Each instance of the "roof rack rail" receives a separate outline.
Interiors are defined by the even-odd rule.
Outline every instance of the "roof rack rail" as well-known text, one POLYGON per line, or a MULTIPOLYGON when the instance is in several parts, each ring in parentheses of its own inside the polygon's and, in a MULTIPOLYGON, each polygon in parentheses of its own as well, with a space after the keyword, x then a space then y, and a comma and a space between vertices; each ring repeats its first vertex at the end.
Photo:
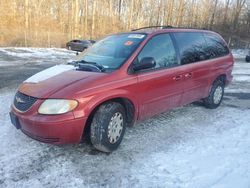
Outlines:
POLYGON ((130 31, 136 31, 144 29, 153 28, 169 29, 178 29, 176 28, 183 29, 196 29, 205 30, 209 30, 206 28, 199 28, 185 27, 176 27, 169 25, 165 26, 152 26, 142 27, 137 29, 133 29, 130 31))
POLYGON ((133 31, 135 31, 145 29, 152 28, 156 28, 161 27, 159 28, 164 29, 175 28, 172 26, 168 25, 166 26, 151 26, 143 27, 135 29, 130 30, 133 31))

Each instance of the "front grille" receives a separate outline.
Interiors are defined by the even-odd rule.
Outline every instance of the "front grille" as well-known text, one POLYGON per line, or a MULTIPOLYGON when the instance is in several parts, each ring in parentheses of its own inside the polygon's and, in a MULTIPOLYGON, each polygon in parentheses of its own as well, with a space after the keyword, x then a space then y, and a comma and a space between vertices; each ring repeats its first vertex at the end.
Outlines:
POLYGON ((14 99, 14 105, 19 111, 24 112, 28 110, 37 100, 37 98, 26 95, 18 91, 15 96, 14 99))

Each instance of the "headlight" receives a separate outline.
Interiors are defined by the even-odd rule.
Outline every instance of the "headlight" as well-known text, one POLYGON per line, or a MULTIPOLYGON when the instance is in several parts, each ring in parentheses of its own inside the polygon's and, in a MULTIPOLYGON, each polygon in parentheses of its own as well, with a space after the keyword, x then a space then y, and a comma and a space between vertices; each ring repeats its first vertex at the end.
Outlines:
POLYGON ((76 100, 57 99, 56 99, 47 99, 41 104, 38 110, 39 113, 42 114, 62 114, 73 110, 77 107, 78 103, 76 100))

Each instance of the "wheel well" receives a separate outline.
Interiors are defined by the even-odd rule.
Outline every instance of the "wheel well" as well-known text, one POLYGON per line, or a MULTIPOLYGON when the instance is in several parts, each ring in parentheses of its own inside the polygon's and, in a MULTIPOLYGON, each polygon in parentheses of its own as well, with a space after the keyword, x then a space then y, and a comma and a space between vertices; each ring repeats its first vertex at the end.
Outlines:
POLYGON ((224 84, 225 86, 226 82, 226 76, 227 75, 223 74, 219 76, 215 79, 215 81, 218 80, 222 81, 224 84))
POLYGON ((83 133, 85 135, 86 135, 88 141, 89 141, 90 131, 90 126, 93 119, 95 113, 102 104, 110 102, 117 102, 121 104, 125 108, 127 119, 127 124, 128 126, 132 126, 134 122, 135 111, 135 107, 133 103, 133 102, 126 98, 114 98, 103 102, 94 108, 88 117, 83 133))

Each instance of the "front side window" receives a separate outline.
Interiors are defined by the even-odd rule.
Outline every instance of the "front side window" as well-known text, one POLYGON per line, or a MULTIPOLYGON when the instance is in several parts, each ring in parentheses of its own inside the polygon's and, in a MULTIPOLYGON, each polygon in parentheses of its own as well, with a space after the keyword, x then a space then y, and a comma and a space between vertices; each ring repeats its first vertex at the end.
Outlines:
POLYGON ((129 58, 146 36, 145 34, 135 34, 131 33, 129 34, 120 34, 108 36, 105 38, 97 42, 85 52, 84 52, 77 56, 76 61, 81 61, 86 62, 95 63, 105 68, 106 69, 117 69, 129 58))
POLYGON ((178 65, 178 62, 174 46, 173 45, 171 38, 169 34, 161 34, 156 36, 155 36, 151 39, 148 42, 143 48, 141 52, 139 54, 136 60, 136 63, 140 63, 141 60, 146 57, 153 57, 156 63, 155 69, 165 67, 173 67, 178 65))
POLYGON ((206 42, 202 33, 194 32, 181 32, 179 33, 174 33, 174 36, 176 40, 176 42, 179 48, 181 61, 181 64, 187 64, 196 62, 201 61, 206 59, 206 55, 204 47, 205 47, 206 43, 206 42))

